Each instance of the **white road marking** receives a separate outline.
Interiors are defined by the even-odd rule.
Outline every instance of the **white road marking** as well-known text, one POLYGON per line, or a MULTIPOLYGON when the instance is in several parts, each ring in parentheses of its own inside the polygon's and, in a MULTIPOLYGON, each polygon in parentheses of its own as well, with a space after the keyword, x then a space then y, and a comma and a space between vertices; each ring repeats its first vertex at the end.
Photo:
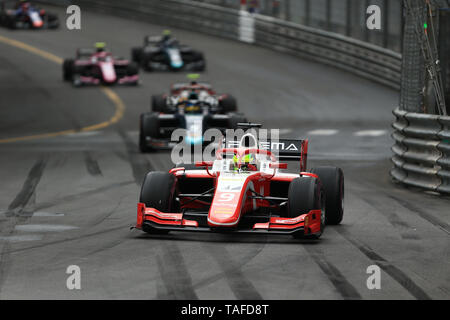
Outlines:
POLYGON ((292 132, 292 129, 287 128, 285 129, 279 129, 279 134, 282 135, 288 134, 292 132))
POLYGON ((315 129, 317 130, 312 130, 307 132, 307 135, 314 135, 325 136, 329 136, 334 135, 338 133, 338 130, 334 129, 315 129))
POLYGON ((363 130, 355 132, 354 131, 354 135, 357 136, 367 136, 376 137, 381 136, 386 134, 388 132, 385 130, 363 130))
POLYGON ((43 237, 39 235, 15 235, 11 236, 4 236, 0 237, 0 240, 12 242, 16 242, 33 241, 41 240, 43 237))
POLYGON ((65 135, 68 137, 88 137, 92 136, 97 135, 101 132, 99 131, 88 131, 84 132, 78 132, 72 133, 65 135))
POLYGON ((62 213, 57 213, 41 212, 34 212, 33 215, 33 217, 57 217, 64 216, 64 214, 62 213))
POLYGON ((28 224, 26 225, 16 225, 15 230, 19 231, 32 232, 58 232, 67 231, 75 229, 77 229, 77 227, 66 225, 60 225, 40 224, 28 224))

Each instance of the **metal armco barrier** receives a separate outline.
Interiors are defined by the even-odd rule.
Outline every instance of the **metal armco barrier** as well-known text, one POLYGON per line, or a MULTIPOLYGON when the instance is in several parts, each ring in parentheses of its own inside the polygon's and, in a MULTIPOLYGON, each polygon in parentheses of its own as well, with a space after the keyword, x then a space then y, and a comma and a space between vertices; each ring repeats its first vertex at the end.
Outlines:
POLYGON ((270 17, 218 6, 185 0, 84 0, 72 1, 44 0, 39 2, 66 6, 70 4, 80 5, 81 9, 86 8, 129 18, 144 20, 151 23, 172 26, 232 39, 281 51, 333 66, 386 85, 396 89, 400 89, 401 55, 393 51, 339 34, 316 29, 270 17))
POLYGON ((392 159, 394 166, 390 172, 392 177, 399 182, 409 185, 446 194, 450 194, 450 117, 407 112, 399 109, 393 111, 396 120, 393 124, 394 132, 392 136, 395 142, 392 148, 394 155, 392 159))
POLYGON ((348 71, 358 75, 389 86, 399 90, 400 86, 401 60, 401 54, 364 42, 338 34, 308 27, 265 16, 257 15, 255 28, 256 36, 256 44, 278 50, 283 51, 348 71))

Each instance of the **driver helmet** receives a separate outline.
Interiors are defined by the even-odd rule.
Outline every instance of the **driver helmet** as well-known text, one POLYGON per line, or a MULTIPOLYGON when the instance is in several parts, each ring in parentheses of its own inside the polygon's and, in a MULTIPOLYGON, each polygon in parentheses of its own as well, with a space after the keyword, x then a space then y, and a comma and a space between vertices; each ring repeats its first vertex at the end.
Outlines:
POLYGON ((188 99, 191 100, 198 100, 199 98, 198 93, 193 90, 189 93, 188 99))
POLYGON ((166 31, 165 29, 162 33, 162 40, 165 41, 169 40, 171 37, 171 31, 166 29, 166 31))
POLYGON ((105 51, 106 43, 102 42, 97 42, 95 45, 96 51, 99 52, 103 52, 105 51))
POLYGON ((237 172, 240 168, 242 171, 257 171, 256 160, 253 154, 246 154, 239 159, 239 157, 235 155, 234 154, 233 161, 233 170, 237 172))
POLYGON ((192 74, 188 74, 187 78, 191 80, 190 83, 191 86, 197 85, 198 83, 197 81, 200 76, 199 74, 193 73, 192 74))

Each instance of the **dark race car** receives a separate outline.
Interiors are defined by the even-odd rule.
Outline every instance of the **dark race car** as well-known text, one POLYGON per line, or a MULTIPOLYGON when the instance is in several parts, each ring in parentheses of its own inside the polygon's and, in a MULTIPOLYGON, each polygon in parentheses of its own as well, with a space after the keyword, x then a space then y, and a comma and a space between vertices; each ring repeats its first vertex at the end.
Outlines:
POLYGON ((193 82, 182 84, 176 84, 171 87, 171 93, 168 95, 156 95, 152 96, 151 110, 153 111, 141 114, 140 119, 139 145, 142 152, 148 152, 158 149, 164 149, 171 148, 178 143, 171 140, 172 132, 179 128, 186 129, 183 141, 189 145, 203 144, 203 134, 207 129, 214 128, 218 129, 222 131, 228 128, 232 129, 236 129, 238 123, 247 121, 244 115, 237 112, 236 100, 230 95, 217 95, 209 84, 193 82))
POLYGON ((59 27, 59 20, 57 15, 48 12, 33 5, 27 1, 18 1, 8 8, 7 7, 7 3, 3 2, 0 3, 0 25, 12 29, 42 29, 46 28, 53 29, 59 27))
POLYGON ((137 211, 137 222, 135 227, 151 234, 164 234, 170 231, 197 231, 262 234, 280 234, 291 235, 297 238, 319 238, 322 234, 326 224, 339 224, 343 218, 344 208, 344 179, 343 172, 340 168, 329 166, 306 170, 306 159, 308 140, 296 140, 286 139, 258 141, 253 135, 247 133, 238 141, 234 141, 217 150, 215 160, 197 162, 195 166, 191 164, 179 164, 168 172, 151 171, 147 174, 142 185, 137 211), (287 173, 279 169, 287 169, 287 163, 279 163, 280 160, 300 159, 299 172, 287 173))
POLYGON ((237 101, 231 94, 219 94, 212 88, 211 84, 204 82, 198 82, 199 74, 190 74, 186 77, 192 81, 185 83, 179 83, 173 84, 170 88, 170 93, 168 94, 153 95, 151 99, 151 109, 155 112, 164 112, 164 113, 173 111, 178 103, 191 97, 195 97, 197 100, 207 102, 215 113, 237 112, 237 101))
POLYGON ((143 47, 132 48, 132 60, 139 64, 145 71, 176 71, 180 70, 191 71, 204 71, 206 67, 206 63, 202 52, 196 51, 189 47, 181 44, 167 33, 162 36, 146 36, 144 39, 144 43, 143 47))
POLYGON ((65 59, 63 65, 63 77, 64 81, 70 81, 76 86, 94 84, 92 85, 101 84, 107 85, 116 84, 122 84, 137 85, 139 82, 139 69, 136 64, 125 59, 113 56, 110 52, 105 51, 105 43, 96 43, 96 49, 77 49, 76 59, 65 59))

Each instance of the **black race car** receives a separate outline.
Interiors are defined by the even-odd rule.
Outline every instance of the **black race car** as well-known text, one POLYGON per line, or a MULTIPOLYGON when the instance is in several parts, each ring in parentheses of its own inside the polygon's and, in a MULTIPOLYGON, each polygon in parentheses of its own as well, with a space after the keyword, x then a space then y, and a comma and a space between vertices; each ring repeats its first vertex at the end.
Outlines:
POLYGON ((48 12, 33 5, 27 1, 17 1, 13 4, 9 4, 8 2, 0 2, 0 25, 12 29, 43 29, 45 28, 54 29, 59 27, 59 20, 57 15, 48 12))
POLYGON ((194 50, 186 45, 182 45, 175 39, 166 34, 162 36, 146 36, 144 39, 144 43, 143 47, 136 47, 131 50, 132 60, 138 63, 145 71, 175 71, 179 70, 190 71, 204 71, 206 67, 206 63, 204 58, 203 53, 194 50))
POLYGON ((180 141, 171 141, 172 134, 177 128, 185 129, 183 137, 184 143, 192 146, 200 144, 205 147, 203 139, 203 133, 208 129, 214 128, 222 131, 226 129, 237 129, 238 123, 247 122, 247 120, 243 114, 237 112, 236 100, 230 95, 218 95, 214 92, 209 84, 193 81, 188 84, 176 84, 171 87, 171 91, 169 95, 156 95, 152 96, 152 111, 140 115, 140 125, 139 144, 141 152, 148 152, 158 149, 172 148, 180 141))

